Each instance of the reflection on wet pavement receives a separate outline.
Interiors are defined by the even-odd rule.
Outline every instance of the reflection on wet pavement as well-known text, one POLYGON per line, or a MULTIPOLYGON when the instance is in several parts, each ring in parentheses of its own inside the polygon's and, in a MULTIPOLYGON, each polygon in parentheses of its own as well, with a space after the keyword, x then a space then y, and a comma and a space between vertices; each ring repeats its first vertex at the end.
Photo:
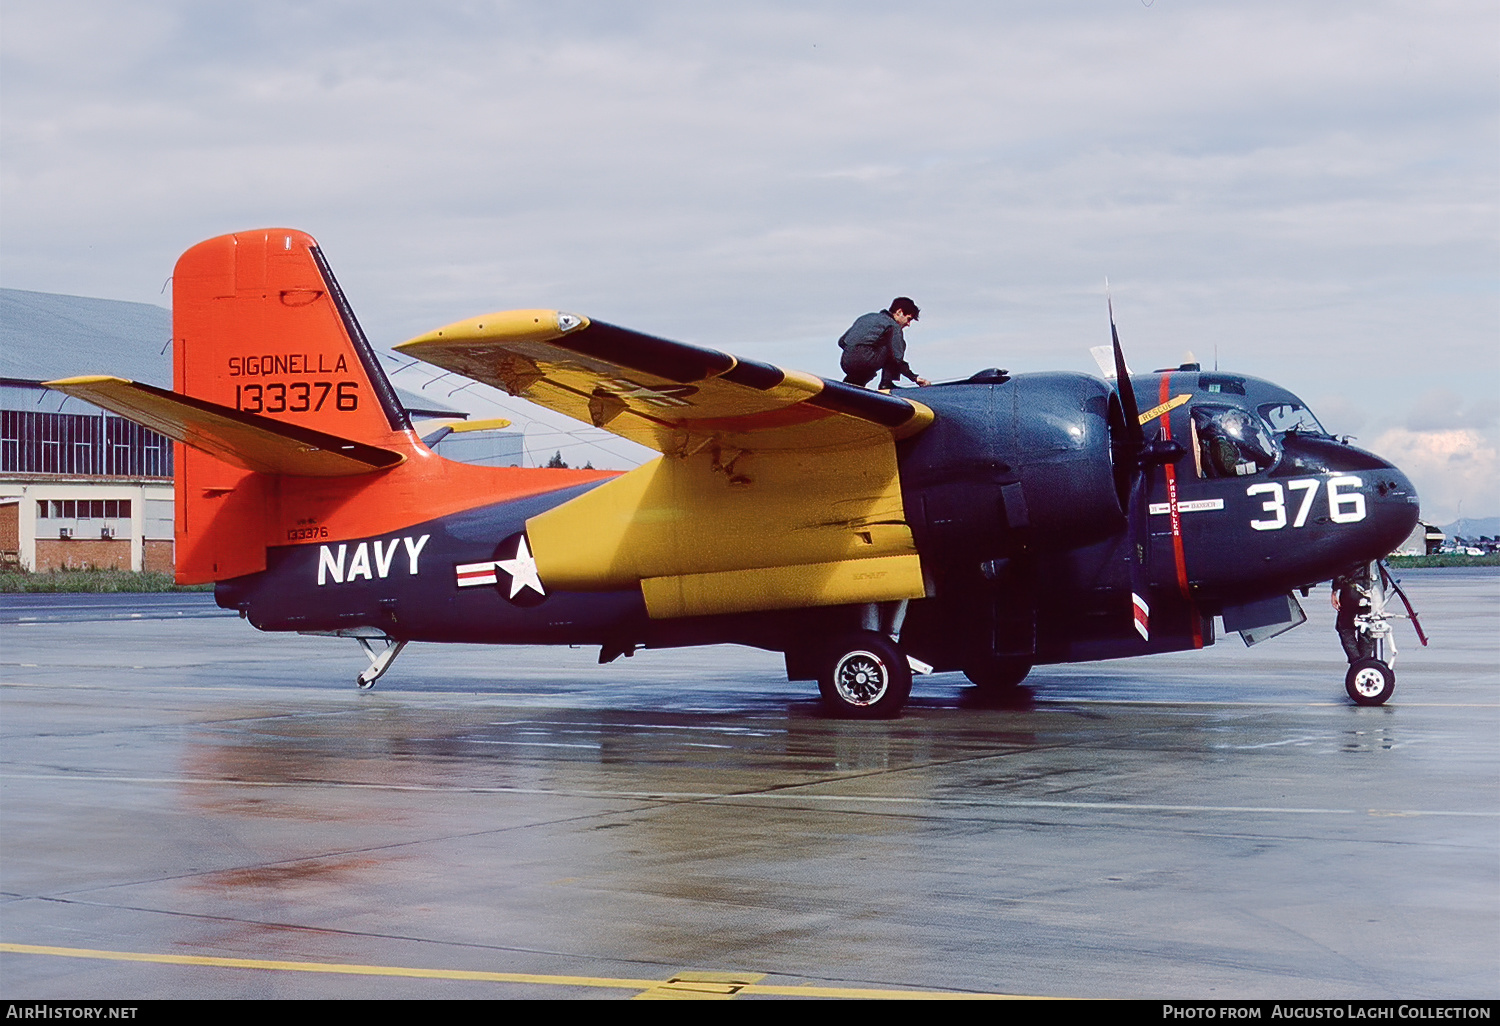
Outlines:
MULTIPOLYGON (((1500 983, 1497 710, 1500 575, 1412 582, 1433 625, 1434 648, 1405 652, 1396 702, 1378 710, 1342 702, 1332 625, 1319 622, 1253 651, 1230 648, 1129 662, 1041 668, 1028 683, 1034 703, 986 708, 956 676, 922 679, 902 720, 859 724, 823 718, 811 693, 779 676, 779 659, 766 653, 643 652, 625 669, 595 667, 592 651, 504 649, 504 681, 496 682, 496 649, 413 649, 371 695, 349 686, 357 655, 324 639, 263 637, 234 619, 96 620, 84 649, 69 618, 6 627, 0 846, 5 942, 140 951, 666 981, 763 978, 763 983, 1092 996, 1446 996, 1492 993, 1500 983)), ((564 996, 505 981, 403 980, 64 960, 14 952, 0 955, 0 981, 11 996, 564 996)))

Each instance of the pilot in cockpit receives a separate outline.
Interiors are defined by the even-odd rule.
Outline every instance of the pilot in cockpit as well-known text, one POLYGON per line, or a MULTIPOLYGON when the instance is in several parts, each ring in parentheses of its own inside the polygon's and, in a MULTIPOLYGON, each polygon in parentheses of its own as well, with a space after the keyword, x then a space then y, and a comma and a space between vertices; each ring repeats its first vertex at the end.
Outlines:
POLYGON ((1206 477, 1232 477, 1253 475, 1269 468, 1275 463, 1279 447, 1262 421, 1250 412, 1235 407, 1199 406, 1193 410, 1194 433, 1198 439, 1200 472, 1206 477))

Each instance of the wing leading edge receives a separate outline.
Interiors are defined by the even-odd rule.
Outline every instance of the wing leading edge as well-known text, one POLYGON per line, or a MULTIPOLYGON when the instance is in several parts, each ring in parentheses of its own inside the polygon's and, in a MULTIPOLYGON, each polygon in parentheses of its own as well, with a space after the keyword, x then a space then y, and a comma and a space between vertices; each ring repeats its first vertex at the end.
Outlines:
POLYGON ((486 315, 449 325, 397 346, 397 351, 478 380, 669 455, 680 455, 710 444, 762 450, 859 447, 875 441, 905 438, 929 425, 934 415, 919 403, 712 350, 663 339, 575 315, 546 310, 520 310, 486 315))

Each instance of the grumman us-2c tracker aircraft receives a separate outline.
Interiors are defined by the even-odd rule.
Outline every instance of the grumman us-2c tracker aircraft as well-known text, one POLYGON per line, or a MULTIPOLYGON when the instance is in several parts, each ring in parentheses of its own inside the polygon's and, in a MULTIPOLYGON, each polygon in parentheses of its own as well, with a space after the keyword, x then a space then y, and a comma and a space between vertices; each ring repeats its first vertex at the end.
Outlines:
MULTIPOLYGON (((409 641, 600 646, 600 663, 647 648, 732 643, 783 652, 789 680, 815 680, 832 714, 864 718, 897 716, 916 672, 963 671, 980 689, 1013 689, 1034 665, 1176 651, 1213 644, 1215 618, 1253 644, 1305 620, 1294 592, 1381 557, 1412 531, 1419 501, 1407 477, 1387 462, 1330 436, 1295 395, 1267 381, 1187 366, 1131 376, 1115 337, 1113 382, 1084 374, 981 371, 962 381, 884 394, 551 310, 506 311, 447 325, 397 347, 398 351, 651 447, 661 455, 630 472, 473 466, 441 459, 416 435, 314 239, 298 230, 271 229, 221 236, 189 249, 174 273, 173 391, 111 377, 79 377, 49 384, 185 443, 175 467, 177 581, 216 582, 216 600, 262 629, 356 638, 371 661, 357 683, 370 688, 409 641)), ((1380 704, 1395 686, 1388 662, 1372 657, 1352 666, 1346 685, 1354 702, 1380 704)), ((1390 632, 1378 607, 1360 625, 1377 642, 1390 632)))

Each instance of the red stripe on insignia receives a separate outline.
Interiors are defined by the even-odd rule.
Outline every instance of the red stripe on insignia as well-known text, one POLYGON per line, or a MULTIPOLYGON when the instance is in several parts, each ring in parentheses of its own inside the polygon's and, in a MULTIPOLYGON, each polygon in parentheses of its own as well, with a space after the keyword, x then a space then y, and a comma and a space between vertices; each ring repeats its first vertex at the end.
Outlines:
POLYGON ((1143 639, 1149 641, 1149 606, 1140 594, 1132 593, 1132 600, 1134 608, 1134 626, 1143 639))
POLYGON ((455 566, 458 587, 463 587, 493 584, 497 582, 496 568, 493 562, 455 566))

